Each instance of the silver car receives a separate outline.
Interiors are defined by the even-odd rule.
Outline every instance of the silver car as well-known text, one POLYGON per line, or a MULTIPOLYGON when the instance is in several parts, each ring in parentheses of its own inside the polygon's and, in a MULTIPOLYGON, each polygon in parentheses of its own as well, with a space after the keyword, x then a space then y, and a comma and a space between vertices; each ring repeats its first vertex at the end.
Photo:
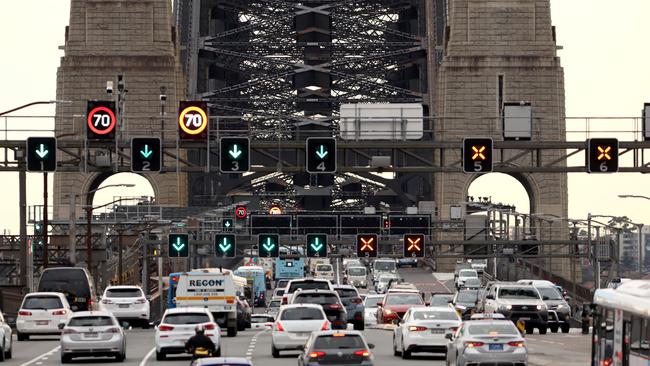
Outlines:
POLYGON ((115 357, 118 362, 124 361, 126 353, 126 343, 124 333, 117 320, 111 313, 104 311, 85 311, 74 313, 67 323, 60 326, 62 330, 61 337, 61 363, 69 363, 73 357, 115 357))
POLYGON ((455 333, 447 333, 446 338, 450 340, 447 346, 447 365, 464 366, 478 366, 485 363, 494 364, 506 364, 516 366, 527 366, 528 356, 527 344, 512 321, 506 320, 471 320, 463 323, 455 333))

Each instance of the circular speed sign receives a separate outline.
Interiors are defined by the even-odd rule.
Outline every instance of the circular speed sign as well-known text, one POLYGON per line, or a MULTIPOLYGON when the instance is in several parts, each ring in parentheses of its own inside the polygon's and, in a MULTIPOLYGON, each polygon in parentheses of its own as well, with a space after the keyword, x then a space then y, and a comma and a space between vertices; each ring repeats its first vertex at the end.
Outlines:
POLYGON ((200 107, 195 105, 191 105, 186 107, 180 111, 178 120, 179 126, 184 133, 188 135, 198 135, 202 133, 207 128, 208 122, 208 118, 206 113, 204 109, 200 107))
POLYGON ((87 115, 87 125, 89 130, 96 135, 101 135, 99 136, 107 135, 114 131, 116 124, 116 117, 114 112, 109 108, 105 106, 97 106, 89 111, 87 115))

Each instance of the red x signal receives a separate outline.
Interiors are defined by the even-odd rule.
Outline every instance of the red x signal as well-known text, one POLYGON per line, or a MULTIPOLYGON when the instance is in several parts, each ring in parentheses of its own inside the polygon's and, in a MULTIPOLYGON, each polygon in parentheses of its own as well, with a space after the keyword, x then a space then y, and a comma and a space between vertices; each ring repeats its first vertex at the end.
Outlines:
POLYGON ((374 241, 374 237, 367 238, 361 237, 360 239, 362 243, 361 251, 373 251, 374 249, 375 248, 371 245, 374 241))
POLYGON ((421 240, 420 238, 412 239, 414 238, 409 238, 407 239, 409 244, 408 251, 412 251, 414 249, 418 251, 420 251, 421 250, 419 244, 421 240))
POLYGON ((478 147, 476 146, 472 146, 473 155, 472 156, 472 160, 476 160, 478 159, 482 160, 486 160, 486 156, 482 153, 484 153, 486 149, 486 146, 482 146, 478 147))
POLYGON ((597 158, 599 161, 602 160, 611 160, 612 158, 610 154, 612 148, 611 146, 607 146, 603 147, 604 146, 598 146, 597 149, 599 154, 597 158))

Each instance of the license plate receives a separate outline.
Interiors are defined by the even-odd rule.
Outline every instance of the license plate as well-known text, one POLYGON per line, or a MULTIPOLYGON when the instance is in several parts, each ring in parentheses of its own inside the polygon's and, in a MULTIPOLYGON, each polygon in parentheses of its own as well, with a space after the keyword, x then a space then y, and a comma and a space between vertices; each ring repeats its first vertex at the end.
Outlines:
POLYGON ((88 332, 84 334, 86 338, 94 338, 98 337, 98 333, 96 332, 88 332))
POLYGON ((48 325, 49 321, 45 320, 40 320, 42 321, 36 321, 36 325, 48 325))
POLYGON ((82 297, 77 297, 79 298, 75 298, 75 302, 86 302, 86 298, 82 297))
POLYGON ((503 345, 501 344, 489 344, 489 350, 492 351, 502 351, 503 349, 503 345))
POLYGON ((129 308, 129 304, 119 304, 119 308, 129 308))
POLYGON ((525 318, 520 318, 517 320, 524 321, 528 321, 531 319, 527 317, 523 317, 525 318))
POLYGON ((431 329, 431 333, 434 334, 441 334, 445 333, 445 330, 443 329, 431 329))
POLYGON ((295 333, 296 336, 301 337, 307 337, 312 334, 310 333, 312 332, 299 332, 295 333))

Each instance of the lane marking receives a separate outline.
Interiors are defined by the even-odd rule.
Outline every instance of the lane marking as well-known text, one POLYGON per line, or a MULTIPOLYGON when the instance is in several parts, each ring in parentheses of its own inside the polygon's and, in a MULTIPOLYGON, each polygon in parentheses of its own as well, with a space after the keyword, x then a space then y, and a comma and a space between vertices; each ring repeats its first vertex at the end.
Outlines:
POLYGON ((153 354, 156 350, 156 349, 154 346, 144 357, 142 360, 139 364, 139 366, 145 366, 148 361, 148 360, 153 354))
POLYGON ((20 366, 26 366, 30 365, 34 363, 38 364, 42 364, 42 362, 38 363, 36 362, 38 361, 42 358, 47 355, 49 355, 59 350, 60 348, 60 346, 58 346, 48 351, 43 353, 28 361, 19 365, 20 366))
POLYGON ((256 346, 257 340, 258 337, 269 330, 270 329, 263 329, 255 334, 251 339, 249 343, 249 346, 245 355, 247 360, 252 361, 254 351, 256 346))

